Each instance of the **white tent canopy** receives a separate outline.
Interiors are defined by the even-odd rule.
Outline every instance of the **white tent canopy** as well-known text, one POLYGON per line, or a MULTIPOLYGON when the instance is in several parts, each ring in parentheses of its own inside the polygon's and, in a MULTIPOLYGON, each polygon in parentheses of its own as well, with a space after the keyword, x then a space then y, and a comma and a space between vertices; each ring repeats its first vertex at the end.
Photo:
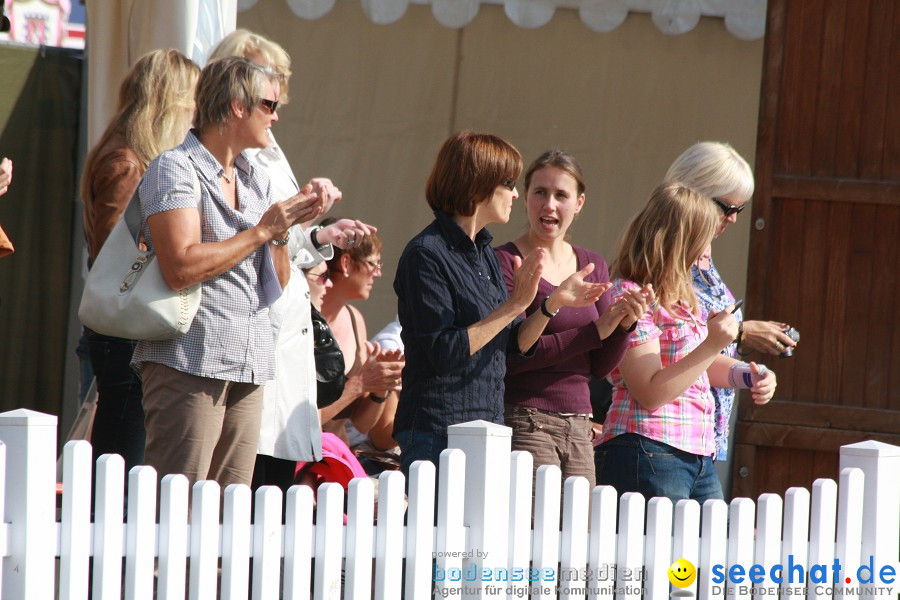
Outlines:
MULTIPOLYGON (((449 28, 463 28, 477 16, 481 4, 503 5, 507 18, 519 27, 531 29, 543 26, 552 19, 557 8, 578 10, 582 22, 589 28, 598 32, 609 32, 621 25, 630 12, 650 13, 657 28, 665 34, 677 35, 689 32, 695 28, 701 16, 723 18, 728 31, 737 38, 745 40, 762 39, 765 30, 766 0, 359 0, 367 17, 376 24, 390 24, 401 18, 410 4, 431 5, 435 20, 449 28)), ((298 17, 311 20, 320 18, 330 12, 338 0, 283 0, 298 17)), ((246 10, 256 5, 259 0, 237 0, 238 10, 246 10)))

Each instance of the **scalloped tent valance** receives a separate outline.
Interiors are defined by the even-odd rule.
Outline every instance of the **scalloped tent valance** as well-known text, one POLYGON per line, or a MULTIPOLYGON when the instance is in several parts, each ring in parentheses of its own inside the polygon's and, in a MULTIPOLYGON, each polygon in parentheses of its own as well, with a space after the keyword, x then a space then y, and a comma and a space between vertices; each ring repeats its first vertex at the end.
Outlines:
MULTIPOLYGON (((521 28, 537 28, 549 23, 557 9, 578 10, 582 23, 596 32, 610 32, 623 23, 629 12, 651 13, 654 24, 661 32, 670 35, 679 35, 691 31, 703 16, 722 18, 728 31, 737 38, 750 41, 762 38, 765 30, 766 0, 359 0, 366 15, 376 24, 390 24, 403 16, 410 4, 431 5, 435 19, 448 28, 463 28, 475 18, 481 4, 502 4, 508 19, 521 28)), ((311 20, 320 18, 330 11, 338 0, 284 0, 297 17, 311 20)), ((254 6, 259 0, 238 0, 238 11, 246 10, 254 6)))

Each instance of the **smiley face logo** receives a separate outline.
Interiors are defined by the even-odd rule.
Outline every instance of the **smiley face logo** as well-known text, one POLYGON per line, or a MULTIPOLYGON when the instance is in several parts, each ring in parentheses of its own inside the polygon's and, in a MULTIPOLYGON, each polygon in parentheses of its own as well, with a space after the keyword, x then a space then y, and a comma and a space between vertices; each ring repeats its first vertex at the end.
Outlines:
POLYGON ((687 560, 682 558, 673 563, 668 571, 668 577, 673 586, 680 588, 685 588, 693 584, 696 579, 696 570, 693 564, 687 560))

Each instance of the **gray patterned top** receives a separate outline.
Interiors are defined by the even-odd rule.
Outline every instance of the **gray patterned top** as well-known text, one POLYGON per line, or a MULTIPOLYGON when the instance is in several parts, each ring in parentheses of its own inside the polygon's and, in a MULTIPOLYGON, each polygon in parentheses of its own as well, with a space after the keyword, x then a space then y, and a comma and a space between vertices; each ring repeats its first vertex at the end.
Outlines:
MULTIPOLYGON (((189 374, 234 382, 261 384, 275 377, 274 344, 268 309, 262 305, 260 277, 266 246, 262 246, 226 272, 203 282, 200 307, 187 333, 172 340, 138 342, 131 364, 138 372, 145 361, 159 363, 189 374)), ((238 210, 230 208, 222 195, 219 178, 225 171, 191 131, 180 146, 165 152, 151 162, 139 187, 142 217, 142 230, 148 245, 152 250, 152 239, 146 224, 147 217, 160 212, 196 206, 193 188, 192 164, 199 177, 201 192, 201 226, 203 243, 224 241, 255 225, 272 202, 269 180, 263 169, 256 168, 241 154, 236 159, 238 210)))

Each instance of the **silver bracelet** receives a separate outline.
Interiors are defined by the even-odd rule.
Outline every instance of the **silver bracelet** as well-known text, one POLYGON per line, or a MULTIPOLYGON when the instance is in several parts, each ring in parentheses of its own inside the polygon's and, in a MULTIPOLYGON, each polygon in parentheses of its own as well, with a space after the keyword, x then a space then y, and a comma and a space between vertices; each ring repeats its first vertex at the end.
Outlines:
POLYGON ((287 245, 290 238, 290 232, 288 231, 286 235, 283 239, 273 239, 272 238, 271 243, 276 246, 283 246, 287 245))

